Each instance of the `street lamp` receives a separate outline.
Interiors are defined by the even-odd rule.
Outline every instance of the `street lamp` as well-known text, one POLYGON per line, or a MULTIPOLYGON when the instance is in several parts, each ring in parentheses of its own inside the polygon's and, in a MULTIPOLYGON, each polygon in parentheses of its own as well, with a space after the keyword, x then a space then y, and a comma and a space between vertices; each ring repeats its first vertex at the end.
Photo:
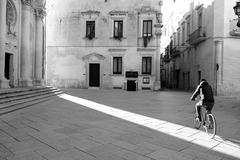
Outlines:
POLYGON ((237 26, 240 27, 240 1, 238 2, 236 2, 236 4, 233 8, 235 13, 238 17, 238 19, 237 26))

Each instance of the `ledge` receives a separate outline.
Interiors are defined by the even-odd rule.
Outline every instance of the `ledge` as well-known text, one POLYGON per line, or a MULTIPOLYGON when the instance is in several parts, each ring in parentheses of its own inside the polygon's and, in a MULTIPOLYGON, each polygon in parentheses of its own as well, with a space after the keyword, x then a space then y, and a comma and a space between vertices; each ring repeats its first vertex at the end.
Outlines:
POLYGON ((86 37, 83 37, 82 39, 91 41, 94 40, 98 39, 98 37, 93 37, 95 38, 90 39, 86 37))
POLYGON ((150 51, 148 52, 156 51, 156 49, 150 48, 137 48, 137 51, 150 51))
POLYGON ((113 48, 111 49, 112 48, 108 49, 108 51, 113 52, 124 52, 128 49, 119 49, 113 48))

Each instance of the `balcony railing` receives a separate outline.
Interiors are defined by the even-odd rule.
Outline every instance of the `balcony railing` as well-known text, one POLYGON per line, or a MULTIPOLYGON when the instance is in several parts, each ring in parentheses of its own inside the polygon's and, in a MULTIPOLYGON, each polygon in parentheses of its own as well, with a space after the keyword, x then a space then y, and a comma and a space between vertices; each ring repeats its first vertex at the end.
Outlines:
POLYGON ((171 60, 169 56, 170 55, 165 55, 163 56, 163 60, 166 64, 167 63, 171 60))
POLYGON ((175 46, 172 50, 172 54, 171 57, 174 58, 179 56, 181 52, 180 51, 180 47, 179 46, 175 46))
POLYGON ((192 45, 196 45, 200 43, 205 40, 206 40, 206 27, 200 27, 196 30, 191 34, 190 33, 189 39, 189 43, 192 45))

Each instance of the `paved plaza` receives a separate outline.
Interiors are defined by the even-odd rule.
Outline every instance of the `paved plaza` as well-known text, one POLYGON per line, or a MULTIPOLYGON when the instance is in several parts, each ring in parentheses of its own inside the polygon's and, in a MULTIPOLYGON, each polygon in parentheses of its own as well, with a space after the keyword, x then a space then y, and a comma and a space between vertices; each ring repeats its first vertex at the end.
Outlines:
POLYGON ((67 89, 64 94, 49 101, 26 108, 0 117, 0 160, 225 160, 240 159, 240 104, 239 99, 230 97, 216 97, 216 102, 213 111, 216 117, 218 127, 217 136, 213 139, 209 139, 203 130, 197 130, 193 128, 193 124, 194 102, 189 101, 191 93, 187 92, 173 91, 163 91, 157 92, 147 91, 128 92, 121 90, 97 90, 67 89))

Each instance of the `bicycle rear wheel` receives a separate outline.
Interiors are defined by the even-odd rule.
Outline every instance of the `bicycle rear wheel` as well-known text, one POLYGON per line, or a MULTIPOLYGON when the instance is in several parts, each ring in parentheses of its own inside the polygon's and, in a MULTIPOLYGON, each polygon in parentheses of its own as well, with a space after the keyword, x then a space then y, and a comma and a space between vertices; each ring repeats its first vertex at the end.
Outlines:
POLYGON ((201 123, 199 119, 197 121, 197 116, 198 115, 194 114, 193 119, 194 126, 197 130, 198 129, 201 127, 201 123))
POLYGON ((209 138, 214 138, 214 137, 216 134, 217 129, 216 120, 213 114, 208 114, 208 116, 206 120, 206 130, 207 134, 211 137, 209 138))

